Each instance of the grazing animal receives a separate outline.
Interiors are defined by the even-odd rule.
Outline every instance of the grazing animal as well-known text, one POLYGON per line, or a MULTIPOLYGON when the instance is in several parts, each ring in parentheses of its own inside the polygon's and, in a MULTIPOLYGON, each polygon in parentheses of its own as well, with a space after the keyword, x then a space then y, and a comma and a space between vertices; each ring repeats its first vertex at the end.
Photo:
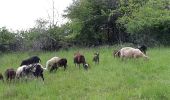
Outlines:
POLYGON ((0 80, 4 81, 3 75, 0 73, 0 80))
POLYGON ((19 67, 18 67, 16 71, 16 78, 18 79, 25 76, 28 76, 29 72, 30 74, 31 68, 32 65, 23 65, 19 67))
POLYGON ((116 55, 120 55, 121 58, 136 58, 145 57, 143 58, 148 59, 148 56, 147 56, 142 52, 138 49, 137 49, 130 47, 125 47, 121 49, 114 55, 118 56, 116 55))
POLYGON ((95 64, 99 64, 99 53, 97 52, 98 53, 94 53, 93 62, 94 60, 95 64))
POLYGON ((145 54, 146 54, 147 48, 147 46, 145 45, 140 45, 142 46, 138 46, 138 49, 145 54))
POLYGON ((80 64, 83 64, 83 68, 86 63, 85 57, 79 53, 76 53, 74 56, 74 63, 76 65, 74 66, 79 65, 79 70, 80 68, 80 64))
POLYGON ((32 56, 34 57, 31 57, 22 61, 20 66, 24 65, 28 65, 36 63, 38 63, 42 60, 37 56, 32 56))
POLYGON ((16 77, 19 78, 26 76, 28 77, 30 75, 34 75, 35 77, 39 77, 40 76, 43 80, 44 82, 43 71, 44 69, 42 65, 38 63, 35 64, 25 65, 18 67, 17 71, 16 72, 16 77))
POLYGON ((60 67, 64 67, 64 71, 66 69, 67 65, 67 59, 65 58, 61 58, 59 61, 54 63, 51 68, 50 71, 51 73, 53 70, 57 70, 59 66, 60 67))
POLYGON ((56 57, 54 57, 50 59, 46 62, 46 68, 44 69, 52 70, 52 66, 56 63, 58 63, 58 61, 62 58, 56 57))
POLYGON ((16 75, 16 73, 14 69, 12 68, 8 69, 5 71, 6 80, 9 81, 14 80, 16 75))
POLYGON ((38 63, 36 64, 34 64, 33 67, 34 70, 32 72, 34 76, 38 78, 39 77, 41 77, 44 82, 43 68, 44 69, 42 65, 38 63))

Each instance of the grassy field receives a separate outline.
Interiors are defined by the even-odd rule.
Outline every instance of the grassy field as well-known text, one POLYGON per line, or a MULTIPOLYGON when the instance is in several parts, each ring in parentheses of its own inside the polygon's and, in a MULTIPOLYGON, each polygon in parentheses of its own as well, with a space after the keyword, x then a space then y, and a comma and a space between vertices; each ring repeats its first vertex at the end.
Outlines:
POLYGON ((18 68, 23 58, 24 59, 32 55, 36 55, 40 56, 42 65, 46 65, 45 64, 47 60, 54 56, 65 57, 68 59, 68 67, 65 72, 62 67, 55 73, 44 72, 45 80, 44 85, 41 79, 35 80, 37 79, 22 82, 4 83, 0 81, 0 99, 3 100, 170 100, 170 48, 157 48, 149 49, 147 53, 151 60, 147 61, 140 59, 132 60, 127 60, 123 61, 119 59, 112 56, 113 47, 109 47, 105 46, 107 47, 102 47, 94 49, 80 49, 78 50, 85 55, 87 61, 90 65, 90 69, 86 72, 82 67, 79 71, 79 68, 74 66, 73 61, 73 54, 79 49, 72 49, 67 51, 49 52, 39 52, 33 53, 29 52, 25 53, 12 53, 4 54, 0 56, 0 72, 3 73, 8 68, 18 68), (92 61, 93 53, 97 51, 101 52, 100 53, 100 65, 95 65, 92 61))

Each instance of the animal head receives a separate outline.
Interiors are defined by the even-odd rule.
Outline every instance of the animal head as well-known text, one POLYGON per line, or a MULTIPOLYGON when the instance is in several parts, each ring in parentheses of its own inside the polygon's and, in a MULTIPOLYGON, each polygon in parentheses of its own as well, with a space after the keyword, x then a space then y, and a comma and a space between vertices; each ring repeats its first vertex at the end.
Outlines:
POLYGON ((120 57, 120 51, 118 50, 114 50, 113 53, 114 57, 120 57))
POLYGON ((93 54, 96 56, 99 56, 99 52, 97 52, 93 54))
POLYGON ((83 66, 85 70, 86 68, 86 71, 89 67, 89 64, 87 63, 86 62, 83 66))

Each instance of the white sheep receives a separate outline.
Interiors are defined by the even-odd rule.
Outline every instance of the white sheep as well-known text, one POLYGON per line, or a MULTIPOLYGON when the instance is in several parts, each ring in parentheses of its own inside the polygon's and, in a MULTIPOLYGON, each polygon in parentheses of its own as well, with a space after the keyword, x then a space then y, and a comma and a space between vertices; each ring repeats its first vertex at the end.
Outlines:
POLYGON ((61 58, 57 57, 54 57, 50 59, 46 62, 46 68, 44 69, 50 70, 53 65, 58 62, 61 58))
POLYGON ((148 56, 147 56, 138 49, 137 49, 130 47, 125 47, 121 49, 114 55, 120 55, 121 58, 136 58, 145 57, 143 58, 148 59, 148 56))

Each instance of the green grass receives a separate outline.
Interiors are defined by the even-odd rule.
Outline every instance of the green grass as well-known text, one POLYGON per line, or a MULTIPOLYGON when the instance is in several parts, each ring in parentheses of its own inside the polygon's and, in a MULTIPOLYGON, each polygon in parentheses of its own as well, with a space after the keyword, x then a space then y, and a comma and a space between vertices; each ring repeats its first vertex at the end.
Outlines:
POLYGON ((37 79, 30 80, 26 82, 24 81, 20 82, 4 83, 0 81, 0 96, 1 100, 170 100, 170 48, 156 48, 150 49, 147 53, 151 60, 147 61, 142 59, 131 59, 123 61, 119 59, 112 56, 112 52, 115 47, 109 47, 105 46, 107 47, 103 47, 92 49, 71 49, 67 51, 49 52, 39 52, 33 53, 29 52, 23 53, 10 53, 1 55, 0 60, 0 72, 3 73, 6 69, 11 67, 16 69, 20 66, 21 61, 31 55, 39 55, 42 61, 42 65, 46 65, 45 64, 47 60, 54 56, 65 57, 68 59, 68 67, 65 72, 62 67, 55 73, 50 73, 45 71, 45 81, 43 85, 41 79, 35 80, 37 79), (86 72, 82 67, 79 71, 79 68, 74 66, 73 61, 73 54, 78 51, 84 54, 87 61, 90 65, 90 69, 86 72), (93 53, 97 51, 101 52, 100 53, 100 65, 95 65, 92 61, 93 53))

